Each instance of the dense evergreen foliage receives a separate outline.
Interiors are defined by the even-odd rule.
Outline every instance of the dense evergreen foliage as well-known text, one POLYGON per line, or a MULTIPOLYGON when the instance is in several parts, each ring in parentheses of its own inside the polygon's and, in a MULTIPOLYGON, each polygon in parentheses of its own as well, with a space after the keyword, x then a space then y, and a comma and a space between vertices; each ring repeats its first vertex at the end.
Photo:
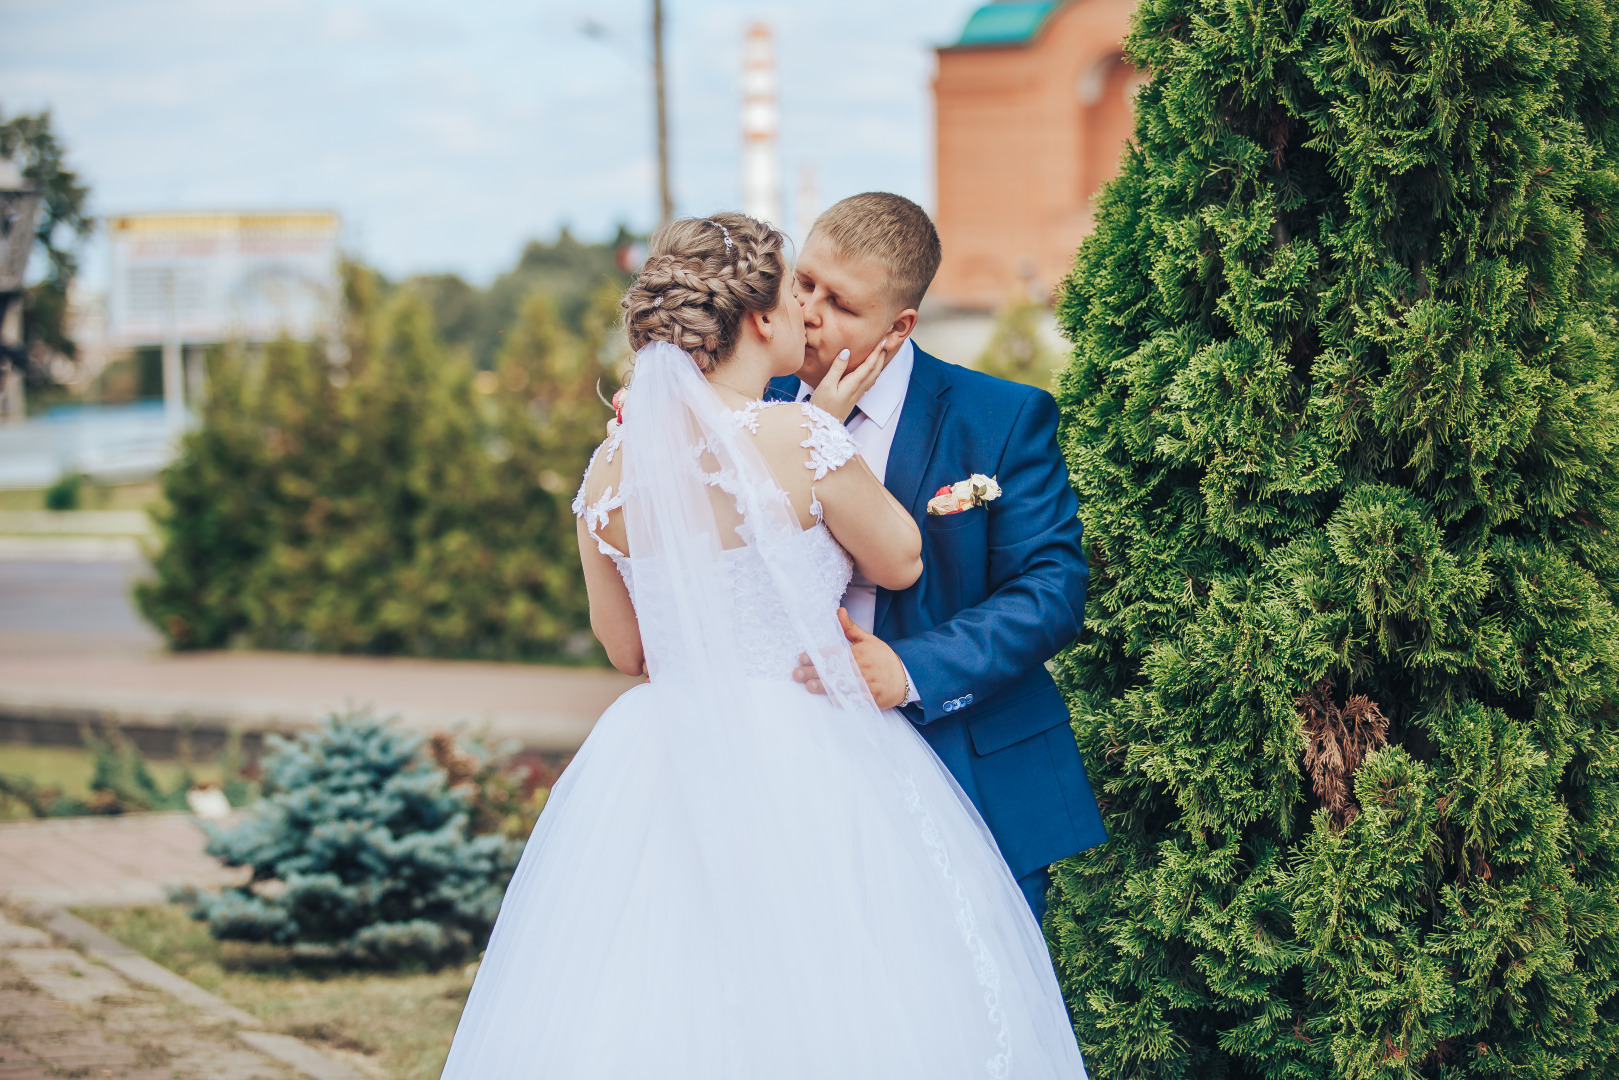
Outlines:
POLYGON ((1126 48, 1154 76, 1139 97, 1135 137, 1059 302, 1076 350, 1058 385, 1068 454, 1093 562, 1086 637, 1058 665, 1113 840, 1057 868, 1049 932, 1094 1076, 1122 1078, 1609 1078, 1619 1074, 1619 799, 1615 704, 1619 657, 1619 487, 1614 369, 1618 49, 1612 5, 1587 0, 1143 1, 1126 48))
POLYGON ((211 355, 201 427, 185 437, 180 458, 162 477, 166 506, 157 519, 165 542, 137 596, 144 614, 177 648, 216 647, 234 643, 273 648, 493 658, 581 657, 595 654, 569 502, 610 412, 597 396, 614 388, 609 342, 619 289, 608 281, 582 318, 583 333, 569 332, 546 293, 532 293, 506 335, 492 372, 475 373, 464 354, 443 348, 427 305, 411 287, 384 298, 369 274, 351 266, 348 279, 349 332, 341 350, 282 342, 257 357, 232 349, 211 355))
POLYGON ((190 894, 192 909, 216 937, 291 945, 299 956, 384 962, 458 957, 484 944, 522 849, 523 839, 496 832, 472 836, 473 796, 463 786, 451 786, 444 770, 422 754, 424 741, 364 715, 330 718, 321 729, 290 739, 272 737, 264 764, 264 796, 235 827, 210 826, 208 851, 230 865, 252 867, 252 883, 216 894, 190 894))
POLYGON ((88 211, 89 189, 76 171, 68 167, 66 148, 58 138, 49 110, 34 114, 0 115, 0 159, 8 159, 18 168, 25 184, 39 192, 43 201, 35 225, 35 249, 43 258, 43 267, 36 261, 26 292, 22 330, 25 358, 20 365, 34 390, 51 388, 50 361, 54 358, 74 359, 78 349, 69 335, 67 313, 69 292, 78 271, 80 253, 95 224, 88 211))

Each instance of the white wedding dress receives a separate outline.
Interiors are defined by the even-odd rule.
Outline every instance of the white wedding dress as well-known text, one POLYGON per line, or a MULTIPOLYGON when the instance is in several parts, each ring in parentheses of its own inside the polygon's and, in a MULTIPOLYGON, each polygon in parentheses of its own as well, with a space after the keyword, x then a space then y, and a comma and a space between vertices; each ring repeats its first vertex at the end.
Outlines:
MULTIPOLYGON (((606 546, 632 592, 652 677, 610 706, 554 789, 509 887, 442 1075, 450 1080, 794 1080, 1011 1077, 1083 1079, 1085 1072, 1039 927, 977 812, 911 724, 895 711, 877 711, 849 671, 834 617, 853 565, 824 524, 802 531, 748 440, 757 414, 724 409, 683 352, 658 345, 642 351, 626 416, 623 491, 577 507, 593 533, 622 504, 633 558, 606 546), (813 651, 834 693, 815 697, 789 677, 801 652, 813 651), (743 524, 717 531, 704 487, 734 496, 743 524)), ((808 465, 822 477, 857 452, 841 425, 810 405, 803 409, 808 465)), ((621 451, 616 437, 597 454, 621 451)))

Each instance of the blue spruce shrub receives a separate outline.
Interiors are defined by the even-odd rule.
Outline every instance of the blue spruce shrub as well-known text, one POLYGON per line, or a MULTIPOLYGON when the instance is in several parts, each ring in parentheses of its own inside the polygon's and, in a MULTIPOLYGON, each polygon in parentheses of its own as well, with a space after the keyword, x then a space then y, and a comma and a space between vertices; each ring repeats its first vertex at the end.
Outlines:
POLYGON ((522 849, 522 840, 498 834, 472 836, 467 793, 448 784, 444 771, 421 757, 423 741, 367 714, 332 716, 317 730, 290 739, 272 737, 264 766, 264 796, 234 828, 209 827, 208 851, 228 864, 253 868, 248 885, 216 894, 191 894, 192 913, 218 938, 290 945, 298 956, 384 963, 414 959, 443 960, 467 953, 485 942, 522 849))

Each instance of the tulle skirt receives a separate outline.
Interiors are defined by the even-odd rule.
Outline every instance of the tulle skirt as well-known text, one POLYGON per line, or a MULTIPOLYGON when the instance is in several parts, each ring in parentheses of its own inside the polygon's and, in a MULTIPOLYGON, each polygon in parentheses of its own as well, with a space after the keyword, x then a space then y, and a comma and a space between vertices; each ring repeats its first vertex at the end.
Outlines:
POLYGON ((794 683, 758 681, 739 691, 748 705, 719 721, 673 683, 638 685, 609 708, 557 785, 525 849, 465 1008, 443 1076, 449 1080, 704 1080, 1082 1078, 1085 1071, 1040 931, 984 824, 953 779, 911 725, 896 712, 859 716, 841 711, 794 683))

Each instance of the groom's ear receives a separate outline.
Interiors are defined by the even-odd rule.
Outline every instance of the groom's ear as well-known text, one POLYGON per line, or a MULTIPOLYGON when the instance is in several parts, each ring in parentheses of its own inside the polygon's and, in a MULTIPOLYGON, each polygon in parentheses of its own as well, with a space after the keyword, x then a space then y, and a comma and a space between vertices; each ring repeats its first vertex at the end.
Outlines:
POLYGON ((885 336, 902 341, 911 334, 918 320, 918 311, 914 308, 907 308, 897 314, 885 336))

